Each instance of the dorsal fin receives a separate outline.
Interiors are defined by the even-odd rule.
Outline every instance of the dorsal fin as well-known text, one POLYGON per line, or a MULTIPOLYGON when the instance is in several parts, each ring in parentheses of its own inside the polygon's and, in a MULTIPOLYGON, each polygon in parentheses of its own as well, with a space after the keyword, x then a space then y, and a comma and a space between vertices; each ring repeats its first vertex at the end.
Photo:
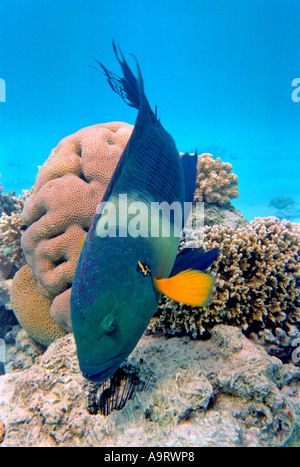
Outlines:
MULTIPOLYGON (((186 153, 180 158, 184 175, 185 187, 185 201, 191 203, 193 202, 194 194, 196 186, 197 166, 197 149, 195 155, 191 155, 188 153, 186 153)), ((190 209, 185 209, 183 223, 183 228, 190 213, 190 209)))
MULTIPOLYGON (((123 77, 118 76, 106 68, 102 63, 95 59, 102 69, 112 90, 121 96, 125 103, 130 106, 140 109, 143 98, 145 99, 143 81, 138 62, 135 56, 132 54, 136 61, 138 70, 138 80, 134 75, 127 63, 119 46, 119 54, 113 39, 113 46, 116 57, 122 67, 123 77), (121 59, 119 56, 120 53, 121 59)), ((132 139, 132 135, 118 163, 114 173, 109 183, 102 199, 102 203, 108 200, 117 181, 122 171, 124 165, 129 155, 130 155, 129 144, 132 139)), ((93 220, 95 226, 101 214, 101 210, 99 210, 93 220)))
POLYGON ((142 101, 144 90, 143 85, 143 81, 141 73, 138 62, 135 56, 131 54, 134 58, 136 62, 138 71, 138 78, 135 77, 127 63, 121 50, 119 46, 120 59, 117 48, 113 40, 113 46, 116 57, 120 64, 122 68, 123 73, 124 77, 120 77, 114 73, 108 70, 102 63, 97 60, 96 61, 101 67, 103 71, 106 76, 108 82, 113 91, 120 95, 126 104, 137 109, 140 109, 142 101))
MULTIPOLYGON (((107 201, 113 192, 118 193, 138 193, 140 197, 150 200, 154 200, 159 203, 164 201, 170 204, 176 201, 183 203, 184 186, 183 173, 179 155, 173 139, 162 126, 151 109, 144 92, 142 76, 138 65, 138 77, 134 76, 127 63, 122 53, 118 51, 113 42, 115 54, 123 70, 123 77, 118 76, 108 70, 105 66, 98 62, 103 70, 109 84, 113 91, 119 94, 127 104, 139 109, 134 130, 121 157, 101 202, 107 201)), ((100 211, 93 221, 93 225, 98 222, 100 211)))

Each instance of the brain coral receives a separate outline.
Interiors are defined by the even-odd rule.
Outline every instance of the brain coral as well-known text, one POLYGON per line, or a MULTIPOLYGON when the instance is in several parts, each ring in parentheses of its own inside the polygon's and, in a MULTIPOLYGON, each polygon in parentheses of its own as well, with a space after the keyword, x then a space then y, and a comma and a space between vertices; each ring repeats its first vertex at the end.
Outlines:
MULTIPOLYGON (((21 242, 27 263, 32 270, 40 293, 50 301, 50 313, 54 320, 67 332, 71 330, 69 301, 72 283, 82 243, 85 237, 100 201, 133 130, 133 126, 123 122, 111 122, 113 123, 100 124, 84 128, 62 140, 52 152, 47 160, 39 169, 36 181, 26 202, 22 214, 22 220, 28 228, 23 234, 21 242)), ((18 294, 19 284, 14 279, 12 287, 15 298, 14 303, 18 319, 22 313, 22 293, 18 294)), ((23 326, 27 329, 25 319, 23 326)))
POLYGON ((49 299, 45 297, 39 292, 35 278, 31 269, 28 265, 24 265, 17 273, 14 278, 14 286, 11 290, 11 304, 15 314, 19 322, 33 338, 44 345, 48 346, 55 339, 63 336, 65 332, 53 319, 50 315, 49 310, 51 303, 49 299))
POLYGON ((266 218, 257 218, 244 227, 235 230, 216 225, 211 227, 204 227, 204 245, 201 241, 201 232, 194 232, 193 246, 203 246, 205 250, 219 245, 220 251, 220 256, 210 269, 215 278, 215 292, 213 300, 209 306, 200 308, 192 307, 162 297, 159 307, 149 326, 149 330, 175 334, 192 334, 194 338, 217 323, 226 323, 236 325, 245 330, 257 330, 265 328, 282 328, 288 332, 293 325, 300 322, 300 265, 299 261, 300 251, 300 225, 272 217, 266 218))
POLYGON ((212 155, 207 153, 204 153, 198 156, 196 189, 195 194, 194 201, 203 201, 207 203, 211 203, 221 205, 225 205, 230 203, 230 199, 237 198, 238 196, 238 176, 232 173, 232 165, 229 163, 221 162, 220 157, 214 159, 212 155))

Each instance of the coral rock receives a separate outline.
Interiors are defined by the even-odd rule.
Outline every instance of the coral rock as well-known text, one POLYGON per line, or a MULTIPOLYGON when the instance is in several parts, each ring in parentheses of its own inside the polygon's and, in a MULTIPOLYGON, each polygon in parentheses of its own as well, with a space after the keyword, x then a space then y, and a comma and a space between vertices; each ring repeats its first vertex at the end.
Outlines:
POLYGON ((8 308, 11 306, 9 306, 10 296, 10 289, 12 281, 11 279, 9 280, 2 280, 0 277, 0 306, 4 305, 5 306, 8 308))
POLYGON ((5 437, 5 427, 4 423, 0 420, 0 444, 2 443, 5 437))
POLYGON ((218 324, 212 331, 212 338, 205 341, 182 338, 166 339, 162 337, 143 336, 123 367, 130 365, 135 372, 152 373, 152 379, 147 388, 137 392, 121 410, 116 410, 105 416, 100 413, 92 415, 87 409, 88 396, 92 389, 80 373, 76 356, 74 337, 69 335, 55 341, 30 369, 7 374, 0 377, 0 407, 1 417, 7 428, 3 446, 160 446, 283 446, 289 444, 300 425, 299 410, 299 390, 300 370, 292 364, 283 364, 277 358, 269 356, 263 349, 246 338, 238 328, 218 324))

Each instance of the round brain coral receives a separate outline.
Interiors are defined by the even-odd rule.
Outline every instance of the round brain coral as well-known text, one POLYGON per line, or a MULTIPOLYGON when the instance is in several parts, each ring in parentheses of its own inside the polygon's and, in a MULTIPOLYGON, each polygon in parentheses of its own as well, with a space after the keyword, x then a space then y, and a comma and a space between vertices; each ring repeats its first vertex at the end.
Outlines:
POLYGON ((220 255, 210 269, 215 278, 215 291, 211 304, 200 308, 188 306, 163 297, 161 301, 155 317, 151 321, 149 329, 170 334, 190 334, 196 337, 210 329, 217 323, 225 323, 238 326, 247 331, 255 331, 266 328, 270 329, 281 328, 288 333, 294 325, 300 326, 300 228, 298 224, 272 217, 257 218, 244 227, 235 230, 217 225, 210 227, 204 227, 204 237, 202 231, 194 232, 190 246, 197 247, 201 246, 206 250, 216 247, 220 247, 220 255))
MULTIPOLYGON (((70 306, 69 302, 72 283, 82 244, 102 197, 133 130, 133 126, 122 122, 112 122, 87 127, 63 139, 51 153, 48 159, 39 169, 36 181, 26 202, 22 214, 22 220, 27 227, 22 237, 21 243, 27 263, 33 272, 39 292, 51 302, 50 313, 53 318, 66 332, 71 331, 70 312, 70 306)), ((18 318, 22 313, 22 303, 16 304, 18 318)), ((20 284, 13 281, 13 289, 19 288, 20 284)))

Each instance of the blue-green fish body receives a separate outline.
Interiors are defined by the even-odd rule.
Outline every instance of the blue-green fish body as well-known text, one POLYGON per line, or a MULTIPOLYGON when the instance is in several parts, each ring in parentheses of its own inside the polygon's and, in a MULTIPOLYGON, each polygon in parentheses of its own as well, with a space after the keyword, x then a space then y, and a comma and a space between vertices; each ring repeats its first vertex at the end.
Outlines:
MULTIPOLYGON (((195 187, 197 157, 185 156, 181 159, 172 138, 166 131, 152 111, 144 94, 142 77, 139 69, 138 79, 133 75, 122 55, 123 61, 119 58, 115 47, 116 55, 122 67, 124 78, 118 78, 101 65, 113 90, 120 94, 128 104, 139 109, 135 127, 102 201, 99 211, 95 216, 84 243, 76 270, 71 297, 71 316, 80 367, 85 377, 93 381, 103 381, 114 373, 126 357, 131 353, 147 326, 156 309, 162 293, 176 296, 179 283, 191 284, 190 275, 186 276, 180 265, 181 260, 192 265, 186 269, 201 275, 200 279, 207 278, 204 294, 206 299, 212 284, 210 276, 199 272, 209 266, 218 254, 215 248, 209 256, 198 249, 179 256, 179 261, 175 262, 179 241, 175 230, 182 227, 184 202, 192 200, 195 187), (163 216, 157 205, 164 202, 182 208, 180 220, 174 215, 163 216), (134 211, 134 206, 139 206, 138 215, 134 211), (171 273, 176 270, 177 274, 174 278, 171 273)), ((178 297, 191 296, 189 290, 178 297)))

